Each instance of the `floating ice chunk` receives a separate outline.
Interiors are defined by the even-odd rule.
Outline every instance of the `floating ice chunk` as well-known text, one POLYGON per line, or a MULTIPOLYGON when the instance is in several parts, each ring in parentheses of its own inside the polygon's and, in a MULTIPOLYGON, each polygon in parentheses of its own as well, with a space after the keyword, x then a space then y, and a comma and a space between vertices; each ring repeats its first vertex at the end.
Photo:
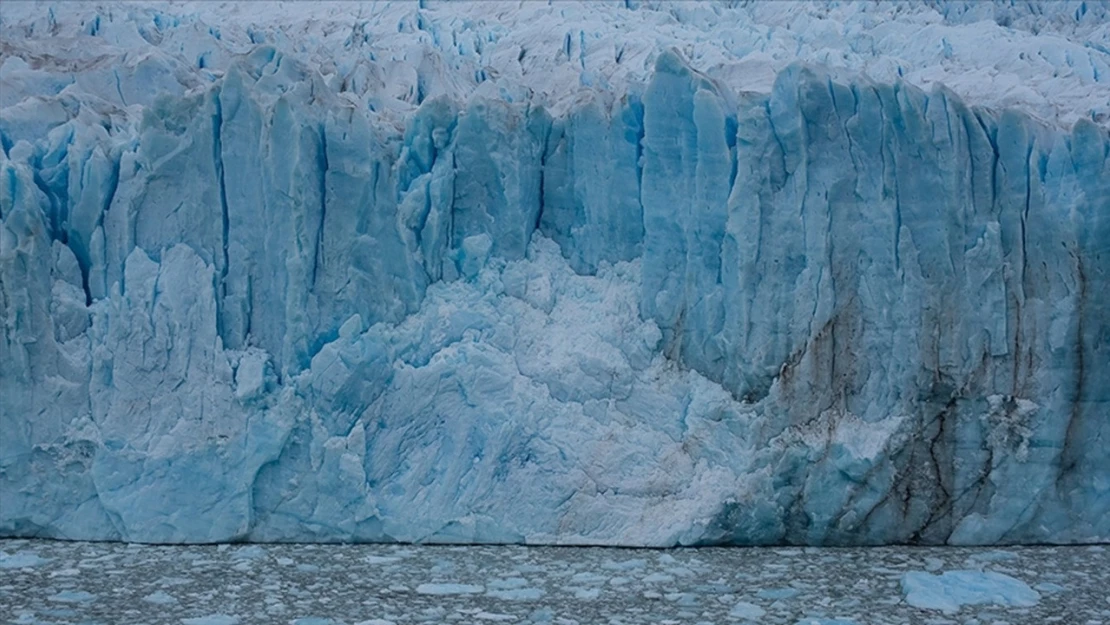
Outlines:
POLYGON ((580 572, 582 573, 577 573, 572 576, 570 581, 575 583, 590 584, 605 582, 608 578, 605 576, 590 572, 580 572))
POLYGON ((479 611, 472 616, 477 619, 496 622, 513 621, 517 620, 517 618, 511 615, 507 614, 494 613, 483 611, 479 611))
POLYGON ((630 559, 623 561, 608 561, 602 564, 601 568, 608 570, 619 571, 627 571, 641 569, 647 565, 647 561, 643 559, 630 559))
POLYGON ((1039 604, 1040 594, 1021 580, 1001 573, 986 571, 958 570, 935 575, 925 572, 910 572, 903 575, 901 583, 906 602, 917 608, 943 611, 947 613, 957 613, 963 605, 981 605, 992 604, 1007 607, 1030 607, 1039 604))
POLYGON ((79 591, 63 590, 50 597, 49 600, 58 602, 71 603, 88 603, 97 600, 97 595, 84 591, 79 591))
POLYGON ((388 564, 397 562, 403 559, 401 556, 377 556, 371 555, 366 557, 362 560, 369 564, 388 564))
POLYGON ((991 562, 1010 561, 1019 558, 1018 554, 1011 551, 999 550, 993 550, 974 554, 968 557, 968 562, 991 562))
POLYGON ((541 588, 528 587, 526 588, 521 588, 502 590, 492 590, 485 593, 489 596, 505 600, 520 601, 528 601, 537 600, 544 596, 545 592, 541 588))
POLYGON ((487 583, 487 587, 492 590, 505 590, 522 588, 528 586, 528 582, 525 578, 519 577, 511 577, 513 578, 498 579, 492 580, 487 583))
POLYGON ((684 592, 663 594, 666 601, 672 602, 679 606, 688 607, 692 607, 698 605, 698 597, 694 593, 684 592))
POLYGON ((641 580, 645 583, 669 583, 675 581, 675 576, 664 573, 655 572, 646 576, 641 580))
POLYGON ((541 598, 545 593, 541 588, 530 587, 526 579, 518 577, 504 579, 492 580, 486 585, 489 589, 486 594, 489 596, 501 599, 518 601, 535 600, 541 598))
POLYGON ((775 588, 771 589, 765 589, 758 591, 757 596, 763 599, 780 600, 793 598, 800 594, 799 590, 792 588, 775 588))
POLYGON ((182 625, 238 625, 240 621, 239 617, 219 613, 210 615, 198 617, 186 618, 181 619, 182 625))
POLYGON ((163 591, 157 591, 143 597, 143 600, 149 603, 163 605, 177 603, 177 599, 171 595, 163 591))
POLYGON ((601 590, 598 588, 580 588, 574 590, 574 595, 576 599, 585 600, 592 600, 596 599, 600 596, 601 590))
POLYGON ((19 552, 12 554, 0 551, 0 569, 14 569, 35 567, 48 562, 49 558, 43 558, 31 552, 19 552))
POLYGON ((266 550, 262 547, 258 545, 252 545, 237 549, 232 556, 232 560, 254 560, 264 558, 267 554, 266 550))
POLYGON ((1053 594, 1064 592, 1067 588, 1058 584, 1047 582, 1042 582, 1033 586, 1034 589, 1042 593, 1053 594))
POLYGON ((485 588, 481 585, 475 585, 451 583, 425 583, 417 586, 416 592, 420 594, 433 595, 477 594, 484 592, 485 588))
POLYGON ((741 601, 734 605, 730 611, 728 616, 749 619, 757 619, 762 617, 767 613, 764 609, 752 603, 741 601))

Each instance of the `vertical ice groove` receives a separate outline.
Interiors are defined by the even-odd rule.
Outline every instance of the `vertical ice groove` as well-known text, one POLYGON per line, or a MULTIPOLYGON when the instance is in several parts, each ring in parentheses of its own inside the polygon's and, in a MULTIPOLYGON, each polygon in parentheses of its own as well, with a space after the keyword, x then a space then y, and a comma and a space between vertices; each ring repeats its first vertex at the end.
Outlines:
MULTIPOLYGON (((227 295, 227 279, 229 268, 229 217, 224 167, 222 144, 223 111, 219 90, 214 90, 212 99, 214 108, 212 120, 212 133, 213 159, 218 187, 218 197, 220 205, 222 261, 219 266, 217 282, 217 301, 218 311, 222 311, 227 295)), ((217 313, 218 334, 223 336, 227 330, 222 323, 222 312, 217 313)))
POLYGON ((320 254, 324 244, 324 231, 327 208, 327 179, 329 167, 327 149, 328 149, 326 124, 322 124, 319 130, 319 141, 317 166, 319 202, 319 220, 317 226, 317 235, 314 244, 310 289, 315 289, 321 259, 320 254))
MULTIPOLYGON (((119 184, 121 154, 116 150, 111 150, 108 156, 111 168, 108 181, 108 185, 92 232, 92 236, 102 229, 105 216, 110 209, 117 192, 119 184)), ((88 299, 87 303, 91 304, 93 299, 92 288, 89 283, 92 265, 90 257, 89 267, 83 267, 83 283, 88 299)), ((100 263, 99 269, 103 272, 106 268, 104 266, 104 261, 102 257, 97 259, 100 263)), ((102 283, 105 276, 98 276, 102 283)), ((100 255, 103 256, 103 250, 100 250, 100 255)))

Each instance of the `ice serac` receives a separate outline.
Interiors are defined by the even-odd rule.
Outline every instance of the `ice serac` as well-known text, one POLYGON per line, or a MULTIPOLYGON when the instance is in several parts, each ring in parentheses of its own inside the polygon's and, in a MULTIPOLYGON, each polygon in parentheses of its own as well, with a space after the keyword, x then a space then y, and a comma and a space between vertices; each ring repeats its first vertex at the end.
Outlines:
POLYGON ((641 255, 644 229, 640 192, 643 127, 643 106, 640 98, 634 91, 614 102, 609 94, 589 91, 573 114, 555 121, 548 140, 543 169, 543 212, 539 228, 561 245, 572 267, 578 272, 595 273, 602 260, 611 263, 633 260, 641 255))
MULTIPOLYGON (((198 23, 135 11, 108 18, 75 40, 147 49, 110 72, 119 87, 100 91, 96 62, 72 72, 60 43, 50 61, 16 45, 3 61, 0 125, 0 535, 167 542, 268 541, 393 541, 664 545, 689 544, 1066 543, 1110 540, 1110 136, 1096 114, 1065 124, 1040 120, 1016 108, 978 106, 944 85, 927 88, 804 62, 785 65, 762 90, 665 46, 650 56, 645 77, 613 92, 591 59, 640 54, 599 48, 585 35, 559 39, 560 62, 576 67, 577 90, 570 97, 520 88, 534 50, 497 48, 495 38, 453 38, 421 10, 398 23, 423 45, 452 46, 502 69, 462 90, 446 56, 413 46, 396 66, 359 57, 310 62, 282 37, 250 34, 250 45, 205 48, 198 23)), ((1086 68, 1105 67, 1105 53, 1090 47, 1086 68)), ((1090 89, 1106 94, 1106 77, 1094 69, 1090 89)), ((343 46, 361 46, 357 27, 343 46)))

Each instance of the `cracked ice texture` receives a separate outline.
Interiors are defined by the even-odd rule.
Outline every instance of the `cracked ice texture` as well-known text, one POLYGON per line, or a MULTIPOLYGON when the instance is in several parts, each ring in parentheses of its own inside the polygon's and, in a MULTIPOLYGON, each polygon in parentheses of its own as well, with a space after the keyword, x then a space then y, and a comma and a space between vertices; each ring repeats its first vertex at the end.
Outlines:
MULTIPOLYGON (((563 5, 495 14, 494 5, 367 7, 349 3, 319 9, 327 18, 301 26, 254 25, 233 6, 222 23, 207 3, 158 9, 61 3, 3 8, 0 183, 0 534, 160 542, 362 540, 660 545, 709 543, 1076 542, 1110 539, 1110 156, 1106 6, 1058 2, 1030 12, 990 5, 1015 28, 971 22, 984 5, 896 8, 806 6, 787 29, 776 7, 563 5), (599 21, 610 13, 641 30, 624 35, 599 21), (888 39, 837 37, 877 23, 888 39), (892 37, 910 51, 904 64, 886 55, 892 37), (1010 59, 991 70, 977 54, 1010 59)), ((255 19, 289 20, 289 6, 255 19)))

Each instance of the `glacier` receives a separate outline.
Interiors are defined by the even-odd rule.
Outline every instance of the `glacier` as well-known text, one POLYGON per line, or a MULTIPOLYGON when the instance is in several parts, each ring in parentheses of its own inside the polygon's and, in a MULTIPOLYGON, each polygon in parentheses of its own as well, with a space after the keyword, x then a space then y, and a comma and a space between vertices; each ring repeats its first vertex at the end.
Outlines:
POLYGON ((371 541, 620 545, 1076 543, 1110 540, 1110 8, 1104 3, 761 4, 635 3, 271 4, 4 3, 0 22, 0 536, 176 543, 240 541, 371 541))

